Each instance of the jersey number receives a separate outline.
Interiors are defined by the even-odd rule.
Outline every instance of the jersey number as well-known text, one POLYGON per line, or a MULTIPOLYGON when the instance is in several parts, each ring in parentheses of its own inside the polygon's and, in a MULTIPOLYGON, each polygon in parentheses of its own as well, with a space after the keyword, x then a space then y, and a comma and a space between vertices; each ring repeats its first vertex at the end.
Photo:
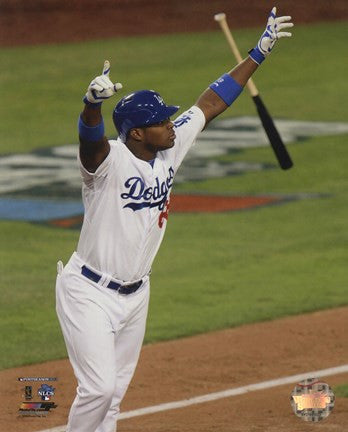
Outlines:
POLYGON ((167 200, 164 207, 163 211, 160 213, 158 221, 159 228, 161 228, 163 227, 164 219, 168 220, 168 215, 170 206, 169 204, 169 200, 167 200))

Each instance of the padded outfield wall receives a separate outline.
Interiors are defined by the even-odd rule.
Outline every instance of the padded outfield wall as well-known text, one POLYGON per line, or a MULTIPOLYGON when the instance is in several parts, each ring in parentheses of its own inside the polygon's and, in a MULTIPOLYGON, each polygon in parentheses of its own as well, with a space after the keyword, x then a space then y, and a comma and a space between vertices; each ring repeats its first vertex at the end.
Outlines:
POLYGON ((153 0, 0 0, 0 46, 4 46, 77 41, 92 39, 113 37, 117 35, 132 35, 215 30, 217 26, 213 19, 213 15, 218 12, 226 12, 232 28, 263 25, 265 21, 265 10, 269 10, 273 2, 277 6, 280 13, 292 15, 294 22, 299 23, 318 21, 342 20, 348 18, 348 0, 335 0, 331 2, 324 0, 279 0, 272 2, 268 0, 195 0, 175 1, 153 0))

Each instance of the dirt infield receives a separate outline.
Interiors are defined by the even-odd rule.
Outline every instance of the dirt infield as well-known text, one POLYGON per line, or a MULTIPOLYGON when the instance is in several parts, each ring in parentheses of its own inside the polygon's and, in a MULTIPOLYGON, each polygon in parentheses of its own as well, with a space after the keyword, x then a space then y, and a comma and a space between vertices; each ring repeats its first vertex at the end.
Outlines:
MULTIPOLYGON (((346 331, 348 327, 348 307, 324 311, 240 327, 143 347, 138 367, 122 407, 124 411, 180 400, 259 382, 347 364, 348 350, 346 331)), ((348 399, 337 398, 334 410, 328 418, 318 423, 308 424, 299 419, 293 414, 290 403, 290 396, 295 384, 290 384, 266 390, 259 390, 242 395, 169 411, 119 421, 118 432, 300 432, 343 432, 348 422, 348 399)), ((0 371, 2 389, 0 400, 3 414, 0 419, 0 430, 8 432, 31 432, 66 424, 69 407, 73 399, 76 385, 69 362, 64 360, 0 371), (17 381, 18 376, 52 376, 57 377, 55 402, 59 405, 46 418, 16 417, 24 384, 17 381)), ((348 382, 348 373, 323 379, 332 387, 339 383, 348 382)))
POLYGON ((265 21, 265 12, 276 4, 280 13, 292 15, 296 24, 317 21, 341 20, 348 18, 348 0, 335 0, 331 2, 324 0, 280 0, 271 3, 267 0, 208 0, 187 0, 180 2, 157 0, 0 0, 0 46, 23 45, 90 40, 97 38, 106 38, 122 35, 135 35, 218 30, 213 18, 214 13, 226 12, 232 28, 239 28, 248 26, 263 25, 265 21))

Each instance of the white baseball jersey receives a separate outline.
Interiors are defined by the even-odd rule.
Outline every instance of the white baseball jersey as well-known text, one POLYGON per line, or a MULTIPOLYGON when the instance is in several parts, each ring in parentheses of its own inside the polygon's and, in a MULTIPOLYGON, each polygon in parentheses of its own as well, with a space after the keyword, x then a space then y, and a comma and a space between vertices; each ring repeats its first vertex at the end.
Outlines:
POLYGON ((174 177, 184 157, 205 125, 205 118, 203 113, 197 106, 193 106, 174 121, 176 137, 174 148, 158 152, 153 165, 136 157, 119 139, 110 141, 110 153, 94 173, 89 173, 79 161, 83 181, 82 192, 85 214, 77 250, 79 257, 96 270, 123 281, 133 281, 141 278, 149 273, 153 261, 162 241, 167 222, 170 194, 174 177))

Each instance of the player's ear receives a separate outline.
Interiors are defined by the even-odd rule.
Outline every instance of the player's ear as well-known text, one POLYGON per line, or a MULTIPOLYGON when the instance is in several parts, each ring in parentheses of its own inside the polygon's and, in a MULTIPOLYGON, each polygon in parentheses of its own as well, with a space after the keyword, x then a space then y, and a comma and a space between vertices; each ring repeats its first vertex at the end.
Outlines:
POLYGON ((130 130, 129 134, 131 138, 137 141, 142 141, 144 136, 144 133, 142 129, 140 128, 134 128, 130 130))

